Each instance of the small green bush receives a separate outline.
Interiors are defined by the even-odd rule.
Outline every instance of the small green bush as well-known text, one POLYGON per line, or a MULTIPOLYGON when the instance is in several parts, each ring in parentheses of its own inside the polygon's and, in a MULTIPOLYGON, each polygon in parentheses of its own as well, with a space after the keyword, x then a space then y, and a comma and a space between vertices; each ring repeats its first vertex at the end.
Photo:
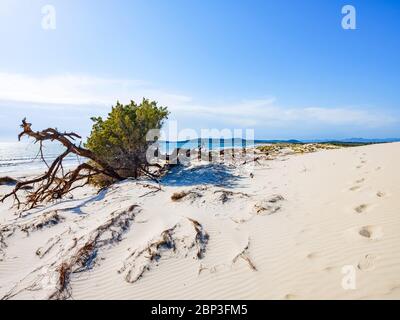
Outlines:
MULTIPOLYGON (((169 113, 166 107, 161 107, 157 106, 157 102, 143 99, 141 103, 137 104, 133 101, 126 105, 117 102, 105 120, 100 117, 93 117, 92 120, 94 122, 91 133, 85 145, 90 150, 98 157, 110 165, 123 177, 132 177, 137 178, 140 174, 141 168, 147 168, 146 154, 147 148, 154 142, 146 141, 146 136, 149 130, 154 129, 161 129, 164 122, 168 117, 169 113)), ((103 181, 109 184, 109 179, 104 180, 99 176, 100 181, 93 181, 94 184, 103 185, 103 181)))

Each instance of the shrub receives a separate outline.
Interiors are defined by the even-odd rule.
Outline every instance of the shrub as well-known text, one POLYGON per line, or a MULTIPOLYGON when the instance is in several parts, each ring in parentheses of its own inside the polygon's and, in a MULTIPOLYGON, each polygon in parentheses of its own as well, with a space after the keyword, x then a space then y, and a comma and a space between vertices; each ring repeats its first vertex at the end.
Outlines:
POLYGON ((168 116, 169 113, 166 107, 161 107, 157 106, 157 102, 143 99, 141 103, 137 104, 133 101, 126 105, 117 102, 105 120, 100 117, 93 117, 92 120, 94 122, 91 133, 85 145, 90 150, 99 158, 106 162, 116 170, 123 177, 132 177, 137 178, 142 170, 146 170, 148 166, 146 159, 146 154, 147 148, 154 142, 146 141, 146 136, 149 130, 154 129, 161 129, 164 121, 168 116))

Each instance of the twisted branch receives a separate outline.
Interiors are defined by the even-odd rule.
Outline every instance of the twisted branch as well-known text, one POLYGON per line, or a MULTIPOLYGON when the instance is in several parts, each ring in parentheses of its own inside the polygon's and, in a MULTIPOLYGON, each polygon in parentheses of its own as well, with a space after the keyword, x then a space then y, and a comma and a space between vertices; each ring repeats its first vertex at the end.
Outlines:
POLYGON ((36 178, 24 181, 18 182, 12 191, 1 198, 0 202, 4 202, 8 198, 12 196, 20 209, 21 203, 17 193, 21 190, 26 190, 28 185, 32 187, 39 185, 34 191, 28 191, 25 206, 29 208, 33 208, 39 204, 62 198, 66 194, 78 187, 86 185, 93 176, 101 174, 108 176, 118 181, 125 179, 119 175, 117 171, 105 162, 100 159, 92 152, 74 143, 75 139, 82 139, 79 135, 73 132, 66 132, 62 133, 53 128, 49 128, 41 131, 34 132, 31 128, 31 124, 23 118, 21 126, 23 130, 18 136, 19 142, 24 135, 35 139, 35 143, 39 141, 41 159, 45 162, 48 168, 44 174, 36 178), (56 158, 51 165, 48 165, 44 158, 42 148, 42 143, 47 140, 52 141, 59 141, 66 149, 63 153, 56 158), (63 161, 69 154, 72 154, 92 160, 97 166, 86 163, 81 164, 76 168, 64 174, 63 161), (76 186, 75 183, 83 180, 83 184, 76 186))

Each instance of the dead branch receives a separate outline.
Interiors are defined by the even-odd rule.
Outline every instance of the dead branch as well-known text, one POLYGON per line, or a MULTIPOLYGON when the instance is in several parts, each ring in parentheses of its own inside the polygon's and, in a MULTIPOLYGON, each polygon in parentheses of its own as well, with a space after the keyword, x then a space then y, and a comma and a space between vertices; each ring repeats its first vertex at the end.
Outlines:
POLYGON ((42 159, 48 167, 47 171, 42 175, 33 179, 17 182, 13 190, 1 198, 0 202, 5 202, 3 201, 12 196, 20 209, 21 203, 17 193, 21 190, 28 190, 31 186, 34 191, 27 191, 25 207, 32 208, 39 204, 62 198, 65 195, 76 188, 76 183, 80 181, 85 181, 82 186, 88 183, 93 176, 102 174, 118 181, 125 179, 119 175, 117 171, 108 164, 99 158, 91 151, 75 144, 75 139, 82 139, 79 135, 73 132, 66 132, 62 133, 53 128, 49 128, 41 131, 34 132, 31 128, 31 124, 23 118, 21 127, 23 130, 18 136, 19 141, 24 135, 35 139, 35 143, 39 141, 39 152, 42 159), (42 149, 44 141, 59 141, 66 149, 62 154, 55 159, 50 166, 44 159, 42 149), (89 159, 95 164, 83 163, 73 170, 64 173, 63 160, 70 154, 89 159), (37 186, 36 190, 32 187, 37 186))

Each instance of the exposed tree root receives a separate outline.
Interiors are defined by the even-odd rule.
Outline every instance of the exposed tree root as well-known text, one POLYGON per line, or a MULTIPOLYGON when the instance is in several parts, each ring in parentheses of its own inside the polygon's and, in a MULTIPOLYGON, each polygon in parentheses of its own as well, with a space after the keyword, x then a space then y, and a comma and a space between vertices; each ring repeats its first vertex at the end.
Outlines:
POLYGON ((61 241, 61 237, 59 235, 58 237, 52 238, 48 240, 45 246, 40 248, 35 251, 36 255, 41 259, 46 255, 61 241))
POLYGON ((260 165, 260 160, 264 159, 260 156, 258 156, 253 158, 252 158, 248 160, 246 160, 241 164, 244 165, 248 163, 254 162, 260 165))
POLYGON ((33 191, 27 191, 25 207, 32 208, 41 203, 47 202, 61 198, 76 188, 86 185, 93 176, 101 174, 117 180, 123 180, 116 170, 100 159, 91 151, 75 144, 75 139, 82 139, 79 135, 72 132, 68 133, 66 132, 62 133, 53 128, 49 128, 35 133, 31 128, 31 124, 23 118, 21 127, 24 129, 18 136, 19 141, 25 135, 34 139, 40 146, 39 154, 48 167, 47 171, 42 175, 36 178, 24 181, 17 182, 13 191, 7 194, 0 199, 0 203, 13 195, 19 209, 22 204, 17 193, 32 186, 37 188, 33 191), (55 159, 51 165, 48 165, 43 156, 42 145, 44 141, 59 141, 66 149, 62 154, 55 159), (85 163, 81 164, 72 171, 64 172, 63 161, 69 154, 74 154, 77 156, 86 158, 92 161, 95 165, 85 163))
POLYGON ((156 186, 149 184, 139 184, 142 186, 149 189, 153 189, 151 191, 147 192, 144 194, 138 197, 140 198, 145 197, 149 195, 152 195, 160 191, 162 191, 161 185, 156 186))
POLYGON ((196 233, 195 244, 196 244, 198 249, 197 254, 198 259, 202 259, 204 256, 209 239, 209 235, 208 234, 204 229, 202 225, 197 221, 193 219, 189 218, 188 218, 192 223, 195 229, 196 233))
POLYGON ((3 258, 6 256, 6 252, 4 251, 6 250, 8 246, 6 240, 8 238, 12 236, 15 232, 17 228, 18 227, 6 225, 0 227, 0 257, 3 258))
MULTIPOLYGON (((202 192, 208 188, 204 187, 197 187, 190 190, 186 190, 178 192, 173 193, 171 197, 172 202, 173 201, 180 201, 183 199, 189 199, 193 202, 197 199, 202 197, 204 196, 204 192, 202 192)), ((252 196, 248 194, 243 192, 235 192, 230 190, 220 189, 221 190, 216 190, 213 192, 215 195, 219 195, 216 201, 223 203, 223 204, 231 200, 236 196, 240 197, 241 198, 249 198, 252 196)))
POLYGON ((236 263, 239 258, 241 258, 247 262, 249 266, 253 271, 257 271, 257 269, 255 265, 250 258, 248 254, 248 252, 250 245, 250 237, 246 246, 233 260, 233 263, 236 263))
POLYGON ((280 205, 278 205, 279 202, 284 200, 284 198, 280 195, 274 195, 264 200, 260 201, 254 205, 254 210, 256 214, 261 215, 265 215, 265 214, 269 215, 274 213, 281 209, 280 205))
POLYGON ((172 194, 171 199, 173 201, 179 201, 186 197, 190 195, 192 196, 192 199, 202 197, 202 196, 199 192, 191 190, 190 191, 186 191, 176 192, 172 194))
POLYGON ((39 217, 39 219, 32 221, 32 222, 21 225, 21 231, 26 232, 29 236, 29 232, 34 231, 41 230, 41 229, 49 227, 54 226, 65 220, 58 212, 56 209, 55 211, 51 211, 46 213, 39 217))
POLYGON ((56 268, 58 275, 58 284, 55 292, 50 295, 49 299, 68 299, 71 295, 70 278, 73 273, 83 272, 92 268, 95 262, 99 249, 107 245, 111 245, 122 240, 122 236, 129 228, 137 212, 136 211, 137 205, 133 205, 127 209, 118 213, 114 213, 114 216, 109 220, 91 233, 88 240, 82 245, 77 247, 74 254, 67 260, 63 262, 56 268))
POLYGON ((125 273, 125 280, 129 283, 134 283, 141 279, 145 273, 151 269, 152 265, 160 261, 163 256, 167 256, 171 257, 175 255, 182 255, 187 256, 192 248, 196 248, 195 258, 202 259, 204 255, 209 238, 208 234, 204 230, 202 226, 198 221, 188 218, 188 220, 194 228, 194 233, 186 234, 182 225, 184 222, 176 224, 175 226, 162 232, 159 237, 155 239, 143 248, 133 251, 126 259, 123 266, 119 271, 121 273, 125 273))
MULTIPOLYGON (((137 205, 133 205, 125 210, 112 213, 110 219, 87 235, 82 236, 78 239, 74 238, 72 244, 68 247, 60 246, 60 251, 52 257, 53 261, 47 265, 32 271, 11 289, 2 299, 8 299, 16 296, 24 291, 41 290, 45 288, 50 291, 47 298, 52 299, 67 299, 71 297, 72 291, 70 284, 70 278, 75 273, 83 272, 90 269, 94 266, 99 250, 108 245, 112 245, 122 240, 122 235, 127 231, 138 211, 137 205), (48 278, 55 279, 50 283, 42 283, 48 278)), ((44 247, 38 249, 36 253, 40 259, 55 247, 65 232, 71 232, 68 230, 58 236, 50 239, 44 247)))
POLYGON ((4 250, 7 246, 6 239, 11 237, 18 231, 24 232, 29 236, 31 232, 42 230, 42 229, 54 226, 64 221, 64 217, 60 216, 57 211, 52 211, 44 214, 28 222, 17 224, 18 223, 7 225, 0 227, 0 252, 4 250))
POLYGON ((45 274, 42 274, 38 276, 36 274, 41 271, 41 270, 46 268, 46 266, 41 266, 35 269, 27 275, 18 283, 13 287, 10 291, 0 298, 0 300, 8 300, 12 298, 25 291, 36 291, 41 289, 41 282, 43 281, 44 275, 45 274), (29 285, 20 287, 20 285, 25 282, 29 282, 29 285), (30 279, 33 278, 32 280, 30 279))
POLYGON ((140 279, 146 271, 150 270, 152 262, 157 262, 161 257, 163 251, 173 250, 175 253, 176 247, 175 240, 173 239, 172 234, 177 226, 176 224, 173 228, 166 230, 161 233, 160 237, 151 243, 146 247, 140 250, 136 250, 132 252, 125 261, 124 266, 119 270, 119 274, 126 271, 125 280, 129 283, 134 283, 140 279))
POLYGON ((221 194, 219 198, 219 200, 223 203, 224 203, 230 200, 232 196, 237 195, 248 198, 250 197, 250 195, 246 193, 240 192, 235 192, 227 190, 218 190, 214 191, 214 194, 221 194))
POLYGON ((5 251, 4 251, 7 247, 7 245, 5 241, 4 236, 0 230, 0 261, 2 261, 2 259, 3 259, 5 255, 5 251))

